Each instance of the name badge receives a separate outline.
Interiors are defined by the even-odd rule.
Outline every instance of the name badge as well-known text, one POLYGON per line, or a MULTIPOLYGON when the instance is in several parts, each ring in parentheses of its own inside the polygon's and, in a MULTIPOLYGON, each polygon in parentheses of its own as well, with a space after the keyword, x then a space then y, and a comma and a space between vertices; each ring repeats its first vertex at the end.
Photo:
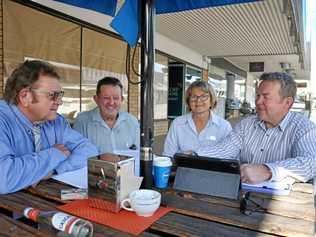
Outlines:
POLYGON ((209 140, 214 141, 216 141, 216 137, 215 136, 211 136, 210 135, 209 140))

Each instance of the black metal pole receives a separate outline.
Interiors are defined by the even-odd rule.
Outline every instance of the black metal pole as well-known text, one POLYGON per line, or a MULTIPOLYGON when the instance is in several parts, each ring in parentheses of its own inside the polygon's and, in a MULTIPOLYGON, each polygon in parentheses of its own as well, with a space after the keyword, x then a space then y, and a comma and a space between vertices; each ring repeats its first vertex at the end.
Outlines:
POLYGON ((152 170, 152 166, 153 158, 152 149, 154 128, 153 123, 153 90, 154 68, 155 57, 154 38, 154 29, 155 11, 154 0, 138 0, 141 8, 141 73, 142 77, 141 90, 141 120, 140 124, 141 130, 141 157, 140 168, 141 174, 144 178, 142 184, 142 188, 151 188, 153 183, 152 170))

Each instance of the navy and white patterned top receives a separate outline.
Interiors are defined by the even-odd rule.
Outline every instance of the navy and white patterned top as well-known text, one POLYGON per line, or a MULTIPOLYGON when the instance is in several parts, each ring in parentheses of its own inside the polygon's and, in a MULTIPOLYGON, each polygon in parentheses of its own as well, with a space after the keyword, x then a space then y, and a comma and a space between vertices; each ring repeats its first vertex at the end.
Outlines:
POLYGON ((222 158, 239 159, 241 163, 258 164, 266 164, 270 169, 272 173, 272 180, 281 180, 286 177, 290 176, 300 181, 305 182, 316 175, 316 167, 315 163, 316 153, 316 128, 315 124, 301 114, 293 112, 288 112, 278 126, 271 128, 266 128, 265 124, 255 115, 247 117, 238 123, 233 130, 231 134, 222 141, 213 146, 203 146, 198 151, 199 155, 222 158))

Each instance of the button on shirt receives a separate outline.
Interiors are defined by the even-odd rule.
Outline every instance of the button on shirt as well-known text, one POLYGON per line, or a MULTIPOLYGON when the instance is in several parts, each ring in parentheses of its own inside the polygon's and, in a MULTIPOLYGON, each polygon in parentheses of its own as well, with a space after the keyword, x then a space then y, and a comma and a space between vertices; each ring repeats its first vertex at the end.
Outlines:
POLYGON ((140 129, 138 121, 135 117, 130 114, 126 112, 120 112, 117 120, 113 128, 110 128, 105 122, 101 116, 98 106, 92 110, 80 113, 77 118, 73 128, 89 139, 92 143, 96 145, 99 150, 100 154, 108 152, 113 152, 117 150, 126 150, 135 145, 138 150, 140 146, 140 129))
POLYGON ((264 122, 259 120, 257 116, 249 116, 236 125, 231 134, 224 140, 214 146, 203 146, 198 151, 199 155, 223 158, 240 159, 241 163, 258 164, 266 164, 270 169, 272 173, 272 180, 281 180, 287 176, 290 176, 300 181, 304 182, 316 175, 315 156, 316 158, 316 128, 315 124, 301 114, 293 112, 289 112, 277 127, 270 128, 266 128, 264 122))
POLYGON ((195 124, 192 117, 192 113, 187 114, 176 118, 172 123, 169 130, 165 141, 163 154, 172 157, 176 152, 197 151, 200 146, 210 146, 214 144, 222 139, 229 134, 232 129, 230 123, 222 118, 211 112, 210 118, 204 129, 199 133, 197 132, 195 124))

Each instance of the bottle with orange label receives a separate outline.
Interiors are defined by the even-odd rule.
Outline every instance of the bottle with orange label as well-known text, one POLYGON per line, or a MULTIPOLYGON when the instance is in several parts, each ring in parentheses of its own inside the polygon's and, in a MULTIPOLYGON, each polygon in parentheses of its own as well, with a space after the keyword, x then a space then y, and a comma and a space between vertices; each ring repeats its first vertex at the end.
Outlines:
POLYGON ((67 233, 68 236, 77 237, 92 237, 93 233, 93 226, 90 222, 68 214, 61 212, 52 211, 50 212, 44 212, 34 208, 29 207, 24 210, 24 216, 38 223, 41 223, 49 225, 60 231, 67 233))

